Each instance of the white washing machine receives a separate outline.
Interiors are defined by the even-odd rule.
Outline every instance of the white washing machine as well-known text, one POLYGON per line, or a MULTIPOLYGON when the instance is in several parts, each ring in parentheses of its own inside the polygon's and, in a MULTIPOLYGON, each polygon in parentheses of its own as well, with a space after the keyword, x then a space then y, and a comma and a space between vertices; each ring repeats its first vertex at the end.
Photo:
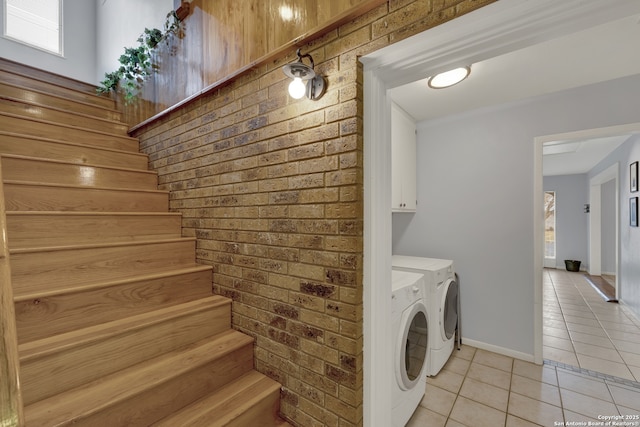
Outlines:
POLYGON ((410 272, 392 271, 392 323, 394 354, 393 358, 395 378, 392 400, 392 417, 394 426, 404 427, 419 404, 426 391, 427 350, 429 329, 429 320, 428 309, 424 299, 424 275, 410 272))
POLYGON ((392 256, 392 269, 423 274, 426 288, 425 297, 428 301, 428 307, 430 315, 429 322, 429 342, 427 376, 434 376, 439 372, 451 356, 456 340, 455 332, 459 324, 458 301, 459 290, 453 265, 453 261, 440 259, 396 255, 392 256))

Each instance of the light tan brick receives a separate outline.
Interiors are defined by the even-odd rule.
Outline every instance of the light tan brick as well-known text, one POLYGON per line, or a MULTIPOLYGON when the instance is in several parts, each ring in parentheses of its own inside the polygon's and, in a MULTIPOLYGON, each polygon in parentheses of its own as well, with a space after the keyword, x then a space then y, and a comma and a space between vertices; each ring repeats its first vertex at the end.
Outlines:
POLYGON ((159 186, 170 191, 170 208, 182 213, 183 235, 197 237, 196 260, 214 266, 213 291, 233 299, 233 327, 255 337, 255 368, 284 384, 280 411, 297 426, 312 427, 330 425, 341 427, 362 426, 363 298, 363 117, 363 69, 359 57, 482 6, 493 0, 390 0, 308 42, 299 42, 303 52, 313 53, 316 71, 325 76, 328 91, 317 101, 290 99, 286 92, 288 81, 280 67, 295 60, 294 48, 253 67, 226 84, 195 99, 139 130, 141 151, 149 155, 149 165, 159 172, 159 186))

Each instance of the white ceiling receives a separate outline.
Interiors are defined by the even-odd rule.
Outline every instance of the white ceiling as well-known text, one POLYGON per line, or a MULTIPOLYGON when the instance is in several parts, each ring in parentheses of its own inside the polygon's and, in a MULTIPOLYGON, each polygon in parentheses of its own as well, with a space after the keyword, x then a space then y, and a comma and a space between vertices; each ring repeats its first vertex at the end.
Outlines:
MULTIPOLYGON (((419 122, 436 119, 477 109, 504 104, 536 96, 640 73, 640 56, 638 48, 640 41, 640 14, 592 28, 473 64, 471 74, 468 79, 450 88, 435 90, 428 87, 426 82, 428 78, 389 90, 391 98, 419 122)), ((623 142, 628 136, 608 138, 600 138, 581 142, 575 151, 568 153, 544 155, 544 175, 553 175, 585 173, 623 142)))

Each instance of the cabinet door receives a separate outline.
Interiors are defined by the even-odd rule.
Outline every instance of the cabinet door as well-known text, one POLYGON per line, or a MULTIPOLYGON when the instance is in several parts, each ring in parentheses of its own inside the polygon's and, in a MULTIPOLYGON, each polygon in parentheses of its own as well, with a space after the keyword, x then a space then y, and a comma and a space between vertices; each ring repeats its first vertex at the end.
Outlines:
POLYGON ((392 115, 391 119, 392 137, 392 211, 401 212, 410 212, 415 211, 416 207, 416 126, 412 118, 399 107, 392 103, 392 115))

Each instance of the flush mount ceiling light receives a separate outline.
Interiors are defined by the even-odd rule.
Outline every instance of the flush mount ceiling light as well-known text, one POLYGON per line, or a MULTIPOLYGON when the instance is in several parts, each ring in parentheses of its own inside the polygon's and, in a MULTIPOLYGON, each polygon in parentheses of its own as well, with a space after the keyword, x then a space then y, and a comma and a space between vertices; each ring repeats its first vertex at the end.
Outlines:
POLYGON ((312 100, 317 100, 324 94, 325 88, 325 82, 323 77, 315 73, 313 59, 310 54, 301 55, 299 48, 296 52, 298 57, 298 61, 288 64, 283 67, 284 74, 293 79, 289 86, 288 90, 291 97, 298 100, 304 96, 312 100), (302 58, 308 58, 311 65, 309 66, 302 62, 302 58))
POLYGON ((467 67, 462 67, 435 75, 428 79, 428 86, 432 88, 437 89, 446 88, 454 85, 462 81, 468 77, 471 70, 470 66, 465 66, 467 67))

